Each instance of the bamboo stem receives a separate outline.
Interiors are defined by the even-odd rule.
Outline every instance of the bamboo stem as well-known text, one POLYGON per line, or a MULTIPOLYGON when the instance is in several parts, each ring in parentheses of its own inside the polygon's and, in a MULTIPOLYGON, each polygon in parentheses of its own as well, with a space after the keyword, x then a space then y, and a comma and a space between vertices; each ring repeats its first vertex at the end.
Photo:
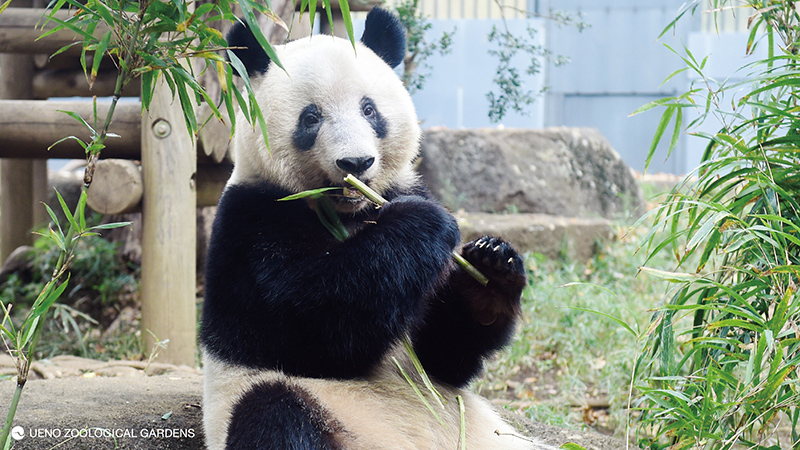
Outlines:
POLYGON ((9 435, 18 404, 20 399, 23 387, 24 387, 25 381, 18 378, 17 384, 12 401, 11 405, 9 407, 9 411, 1 434, 0 435, 0 445, 4 445, 8 441, 9 435))
MULTIPOLYGON (((356 188, 370 200, 381 206, 385 205, 388 201, 360 180, 351 174, 348 174, 343 180, 356 188)), ((463 268, 466 272, 482 285, 485 287, 488 283, 488 278, 477 269, 459 254, 455 251, 453 251, 453 258, 457 264, 463 268)))

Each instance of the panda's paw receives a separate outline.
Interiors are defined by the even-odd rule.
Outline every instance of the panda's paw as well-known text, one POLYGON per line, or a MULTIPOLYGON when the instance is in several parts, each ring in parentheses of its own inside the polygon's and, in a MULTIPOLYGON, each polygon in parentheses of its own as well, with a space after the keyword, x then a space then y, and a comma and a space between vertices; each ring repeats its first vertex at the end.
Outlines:
POLYGON ((490 279, 487 288, 504 293, 509 300, 518 302, 522 291, 527 283, 523 260, 511 245, 499 238, 488 236, 484 236, 466 244, 462 250, 462 256, 490 279))

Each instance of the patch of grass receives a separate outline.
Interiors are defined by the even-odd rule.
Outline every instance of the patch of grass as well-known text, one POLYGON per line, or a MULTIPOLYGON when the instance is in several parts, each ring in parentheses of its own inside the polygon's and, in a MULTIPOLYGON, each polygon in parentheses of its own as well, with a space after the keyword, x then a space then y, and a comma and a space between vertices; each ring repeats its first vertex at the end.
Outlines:
MULTIPOLYGON (((590 426, 609 434, 624 435, 632 369, 637 356, 637 339, 628 329, 603 314, 618 318, 640 334, 647 325, 653 309, 660 303, 669 285, 640 273, 638 268, 645 263, 646 251, 637 251, 649 226, 643 225, 635 230, 619 225, 616 240, 606 243, 597 256, 585 263, 570 261, 552 261, 534 253, 525 257, 530 281, 523 298, 523 319, 520 331, 511 346, 490 362, 486 376, 475 388, 499 404, 519 410, 535 420, 556 425, 580 428, 590 426)), ((665 257, 648 262, 648 267, 674 268, 675 260, 665 257)))

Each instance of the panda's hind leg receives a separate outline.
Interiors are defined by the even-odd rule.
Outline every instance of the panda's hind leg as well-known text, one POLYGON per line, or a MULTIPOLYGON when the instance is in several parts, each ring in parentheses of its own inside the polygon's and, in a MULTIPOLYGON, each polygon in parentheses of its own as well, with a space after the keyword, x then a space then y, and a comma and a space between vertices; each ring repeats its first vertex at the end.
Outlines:
POLYGON ((331 419, 323 406, 309 393, 300 387, 291 385, 280 381, 270 381, 257 384, 240 398, 233 409, 227 435, 226 450, 335 450, 341 447, 336 443, 336 434, 341 431, 335 420, 331 419))

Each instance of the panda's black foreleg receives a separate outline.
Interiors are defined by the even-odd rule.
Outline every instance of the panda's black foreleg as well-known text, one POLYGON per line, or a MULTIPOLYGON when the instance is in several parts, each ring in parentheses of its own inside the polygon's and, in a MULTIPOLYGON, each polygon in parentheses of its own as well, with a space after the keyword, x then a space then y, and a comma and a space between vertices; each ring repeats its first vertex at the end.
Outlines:
POLYGON ((282 382, 265 382, 256 385, 241 398, 234 406, 227 435, 226 450, 334 450, 341 447, 337 445, 335 435, 339 430, 335 420, 331 419, 323 407, 307 392, 296 386, 291 387, 282 382))
POLYGON ((486 236, 465 245, 461 255, 489 278, 489 282, 485 288, 460 268, 452 273, 448 284, 433 300, 425 323, 415 336, 414 343, 416 351, 427 372, 442 381, 458 387, 464 386, 480 373, 485 357, 506 345, 511 339, 520 310, 521 293, 527 282, 522 259, 512 247, 500 239, 486 236))

